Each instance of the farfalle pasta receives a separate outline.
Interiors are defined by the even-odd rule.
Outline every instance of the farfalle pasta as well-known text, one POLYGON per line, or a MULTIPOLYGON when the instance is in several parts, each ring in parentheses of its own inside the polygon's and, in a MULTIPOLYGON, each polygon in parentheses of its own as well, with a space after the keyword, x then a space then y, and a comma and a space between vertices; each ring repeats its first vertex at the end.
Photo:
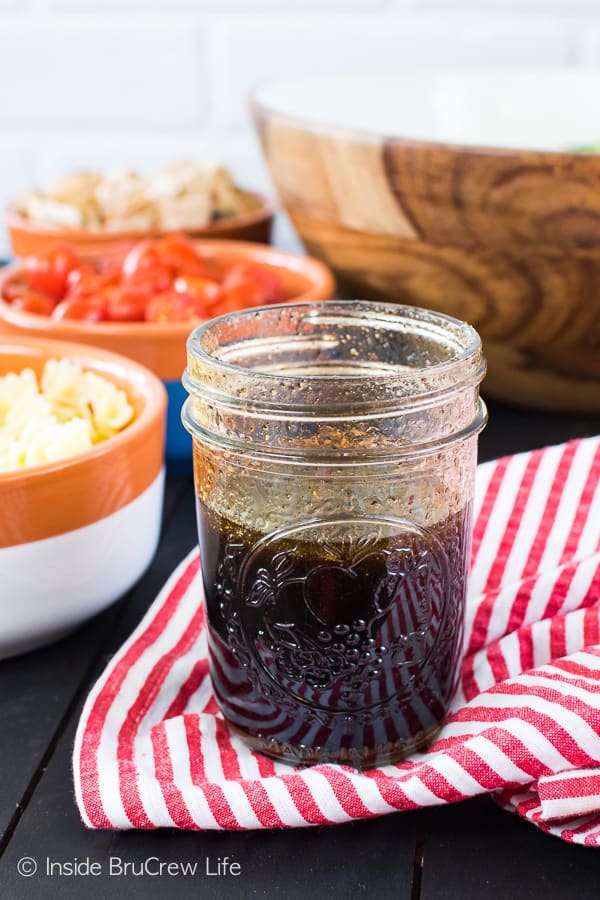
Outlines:
POLYGON ((103 377, 93 372, 87 372, 68 360, 47 360, 39 383, 33 370, 27 369, 0 377, 0 473, 55 461, 82 452, 115 435, 131 422, 135 413, 125 392, 103 377))

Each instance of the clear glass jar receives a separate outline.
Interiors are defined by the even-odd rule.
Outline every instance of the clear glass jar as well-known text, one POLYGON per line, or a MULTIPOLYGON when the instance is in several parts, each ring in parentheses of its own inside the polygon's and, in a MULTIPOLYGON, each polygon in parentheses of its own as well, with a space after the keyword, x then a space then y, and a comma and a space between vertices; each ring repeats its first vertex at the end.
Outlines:
POLYGON ((472 327, 450 317, 416 308, 357 301, 271 306, 225 316, 197 328, 188 340, 188 364, 183 383, 189 393, 182 419, 193 437, 198 524, 206 602, 211 673, 216 696, 226 721, 256 750, 293 763, 339 762, 361 767, 394 762, 429 743, 440 728, 454 691, 460 665, 477 437, 487 417, 477 389, 486 369, 479 337, 472 327))

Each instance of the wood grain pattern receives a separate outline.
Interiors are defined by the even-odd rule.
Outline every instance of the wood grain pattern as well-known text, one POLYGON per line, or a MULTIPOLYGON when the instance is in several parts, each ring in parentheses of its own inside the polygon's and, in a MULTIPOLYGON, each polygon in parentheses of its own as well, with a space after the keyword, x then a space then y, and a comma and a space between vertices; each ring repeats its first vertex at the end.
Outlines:
POLYGON ((390 299, 436 309, 469 321, 481 334, 490 369, 484 388, 491 395, 508 402, 548 409, 583 412, 600 410, 600 156, 586 154, 489 150, 353 134, 348 131, 304 126, 256 107, 254 111, 263 149, 284 205, 309 252, 327 262, 355 294, 367 299, 390 299))

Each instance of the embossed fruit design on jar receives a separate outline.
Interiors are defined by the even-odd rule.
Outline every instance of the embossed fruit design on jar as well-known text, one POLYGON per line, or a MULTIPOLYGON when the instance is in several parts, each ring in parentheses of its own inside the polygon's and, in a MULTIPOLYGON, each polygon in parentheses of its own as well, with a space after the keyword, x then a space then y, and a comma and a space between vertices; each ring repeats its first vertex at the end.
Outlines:
POLYGON ((211 674, 216 697, 226 722, 254 748, 270 756, 295 763, 338 762, 363 767, 394 762, 427 745, 441 727, 455 689, 462 649, 463 615, 470 543, 471 507, 477 436, 486 420, 478 389, 485 367, 477 332, 458 320, 416 308, 356 301, 290 304, 221 317, 198 328, 189 339, 184 422, 193 435, 198 522, 207 615, 211 674))

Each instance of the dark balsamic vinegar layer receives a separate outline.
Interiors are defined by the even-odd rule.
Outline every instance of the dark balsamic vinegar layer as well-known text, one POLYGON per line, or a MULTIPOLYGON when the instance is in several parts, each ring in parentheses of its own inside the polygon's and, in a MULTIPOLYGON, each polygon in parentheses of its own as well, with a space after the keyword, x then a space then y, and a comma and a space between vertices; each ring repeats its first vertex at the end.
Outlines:
POLYGON ((359 767, 391 763, 428 744, 440 728, 454 690, 460 659, 470 516, 467 508, 424 530, 409 523, 363 519, 316 523, 265 536, 214 513, 198 501, 198 521, 207 612, 211 671, 216 697, 226 720, 252 747, 268 755, 295 763, 341 762, 359 767))

